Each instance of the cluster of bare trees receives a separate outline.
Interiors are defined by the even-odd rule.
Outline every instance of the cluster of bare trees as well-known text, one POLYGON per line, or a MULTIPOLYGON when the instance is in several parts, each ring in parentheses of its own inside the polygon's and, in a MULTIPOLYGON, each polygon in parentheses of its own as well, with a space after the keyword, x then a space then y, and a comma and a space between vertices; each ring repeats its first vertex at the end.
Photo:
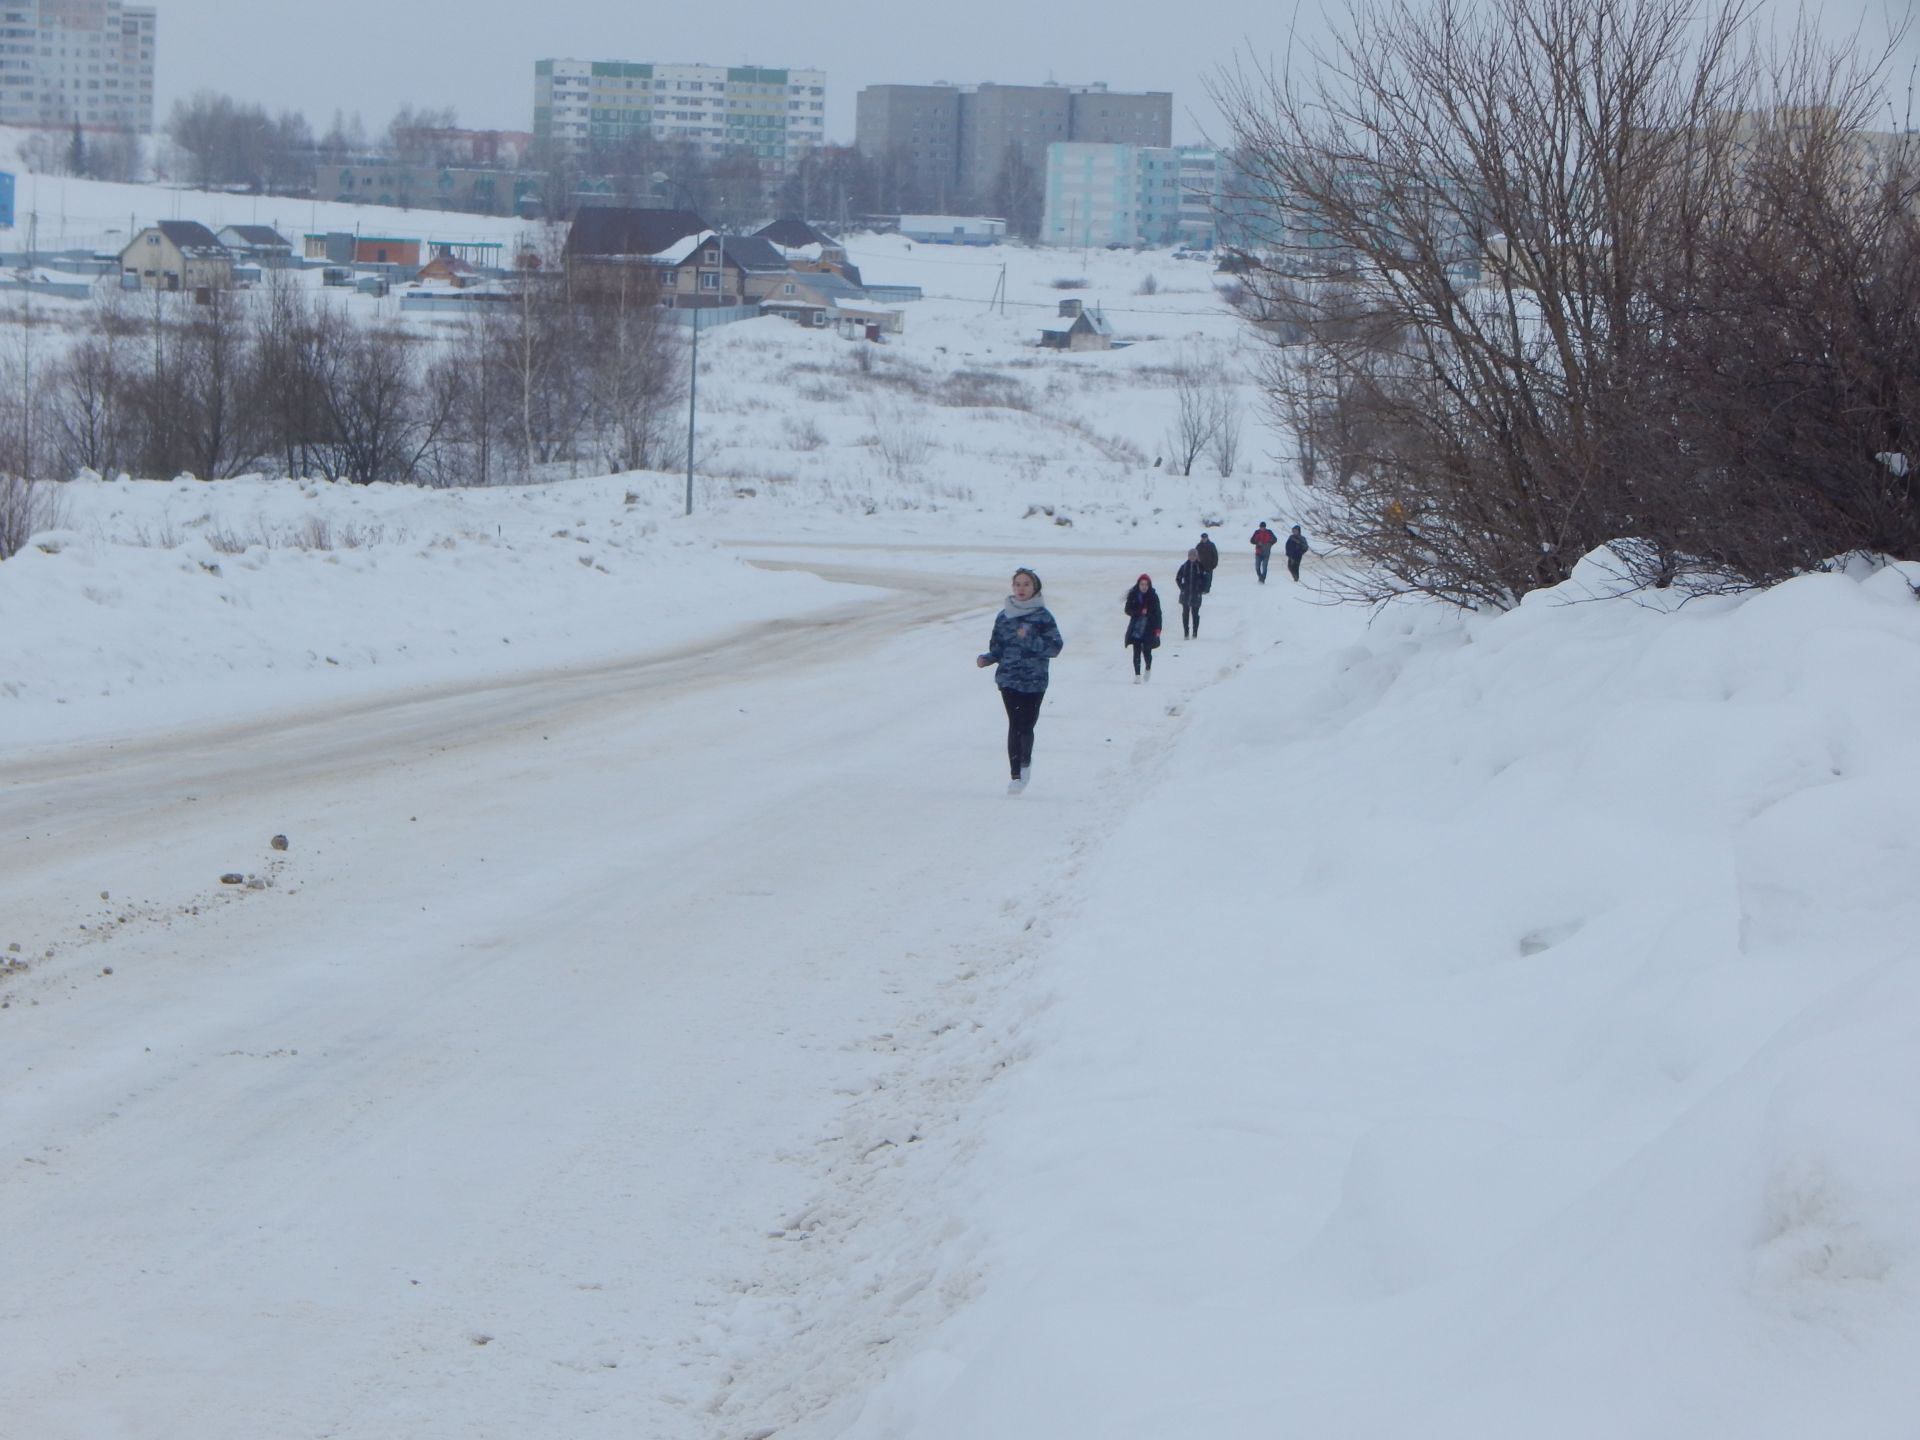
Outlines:
POLYGON ((647 468, 664 459, 685 379, 683 349, 663 322, 654 281, 644 268, 528 268, 512 296, 436 335, 404 328, 395 317, 370 322, 279 271, 260 292, 212 291, 204 304, 173 293, 105 291, 78 330, 55 323, 43 302, 19 301, 0 327, 0 474, 22 484, 91 471, 165 477, 185 473, 211 479, 268 469, 296 477, 450 485, 499 483, 566 471, 647 468))
POLYGON ((1920 556, 1913 445, 1920 406, 1920 154, 1911 135, 1875 132, 1881 70, 1802 37, 1766 60, 1745 0, 1359 0, 1319 66, 1228 76, 1217 89, 1239 144, 1248 201, 1280 217, 1242 272, 1246 308, 1273 344, 1263 378, 1274 413, 1298 438, 1301 469, 1320 497, 1312 527, 1369 563, 1359 596, 1424 593, 1469 606, 1508 606, 1529 589, 1559 582, 1581 555, 1608 543, 1632 582, 1699 590, 1767 584, 1853 551, 1920 556))
POLYGON ((184 178, 201 189, 217 186, 244 186, 256 191, 290 192, 311 186, 315 141, 305 116, 290 110, 273 116, 263 107, 204 89, 176 102, 165 124, 165 135, 184 162, 184 178))
MULTIPOLYGON (((400 105, 383 134, 371 138, 359 115, 336 111, 329 127, 318 135, 303 114, 295 111, 268 112, 264 107, 205 88, 174 103, 163 128, 182 178, 202 189, 219 186, 285 193, 305 193, 313 184, 315 160, 337 161, 377 153, 407 164, 451 164, 463 159, 448 134, 458 122, 454 109, 400 105)), ((109 147, 111 136, 89 142, 76 135, 64 155, 48 150, 37 158, 36 169, 112 178, 99 169, 120 153, 109 147), (88 156, 98 157, 89 169, 88 156)))

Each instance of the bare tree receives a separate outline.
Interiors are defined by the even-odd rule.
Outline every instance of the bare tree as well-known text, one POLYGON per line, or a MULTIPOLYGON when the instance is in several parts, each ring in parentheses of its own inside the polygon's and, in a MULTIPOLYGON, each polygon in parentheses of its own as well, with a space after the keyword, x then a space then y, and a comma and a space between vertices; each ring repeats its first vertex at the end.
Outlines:
POLYGON ((1213 442, 1219 420, 1219 406, 1216 399, 1218 377, 1212 367, 1191 353, 1184 353, 1176 360, 1172 373, 1176 410, 1166 441, 1175 467, 1181 475, 1191 475, 1193 466, 1213 442))
POLYGON ((994 213, 1006 219, 1009 234, 1030 240, 1039 234, 1044 201, 1044 177, 1038 173, 1025 152, 1018 144, 1009 143, 1003 154, 988 199, 994 213))
POLYGON ((204 479, 222 478, 249 470, 259 458, 261 427, 251 402, 248 330, 237 291, 214 287, 192 310, 182 328, 179 344, 179 380, 173 391, 178 430, 188 470, 204 479))
POLYGON ((69 475, 83 469, 109 475, 125 468, 132 460, 131 393, 134 384, 135 344, 125 312, 124 292, 116 289, 101 292, 84 334, 71 345, 54 378, 51 415, 55 431, 54 444, 62 470, 69 475))
POLYGON ((573 302, 584 310, 581 333, 583 377, 592 402, 590 423, 609 471, 651 468, 668 438, 671 407, 681 392, 679 351, 667 335, 660 306, 658 276, 651 266, 576 266, 569 277, 573 302))
POLYGON ((454 419, 458 395, 447 385, 429 388, 422 383, 423 357, 421 342, 391 325, 361 326, 340 310, 323 306, 316 312, 310 349, 316 368, 315 378, 324 431, 310 449, 324 475, 362 485, 377 482, 406 483, 419 480, 454 419))
POLYGON ((6 343, 0 346, 0 561, 16 553, 32 534, 55 523, 57 503, 45 481, 52 428, 48 412, 47 348, 39 335, 48 323, 33 304, 30 295, 24 294, 8 307, 6 343))
POLYGON ((52 321, 28 292, 22 292, 6 305, 4 340, 0 342, 0 472, 28 482, 44 478, 48 472, 53 427, 48 413, 53 355, 45 333, 52 321))
POLYGON ((271 270, 253 308, 253 382, 251 402, 262 424, 262 450, 275 454, 284 475, 301 479, 316 470, 312 447, 327 433, 317 379, 322 367, 317 347, 338 336, 337 326, 322 330, 316 323, 316 305, 293 271, 271 270))
POLYGON ((1212 396, 1212 422, 1208 453, 1222 477, 1230 477, 1238 465, 1241 452, 1242 414, 1239 399, 1231 382, 1224 374, 1219 374, 1212 396))

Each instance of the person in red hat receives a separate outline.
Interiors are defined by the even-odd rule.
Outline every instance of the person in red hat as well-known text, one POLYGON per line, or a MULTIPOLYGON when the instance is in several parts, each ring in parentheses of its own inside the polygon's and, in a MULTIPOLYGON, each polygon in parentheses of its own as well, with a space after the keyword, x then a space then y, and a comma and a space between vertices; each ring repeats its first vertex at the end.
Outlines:
POLYGON ((1131 648, 1135 683, 1151 679, 1152 651, 1159 645, 1162 622, 1161 603, 1148 574, 1143 573, 1126 593, 1122 606, 1129 618, 1123 642, 1131 648))

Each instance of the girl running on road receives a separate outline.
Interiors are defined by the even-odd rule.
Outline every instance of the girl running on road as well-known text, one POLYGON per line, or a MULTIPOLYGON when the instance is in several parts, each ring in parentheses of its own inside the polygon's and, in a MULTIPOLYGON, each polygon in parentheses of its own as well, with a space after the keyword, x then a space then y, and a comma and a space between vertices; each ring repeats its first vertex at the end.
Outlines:
POLYGON ((1035 726, 1049 680, 1049 660, 1063 651, 1063 640, 1056 621, 1040 599, 1042 584, 1036 572, 1024 567, 1013 572, 1012 591, 995 620, 988 649, 976 658, 977 667, 997 666, 996 680, 1008 718, 1007 747, 1011 773, 1008 794, 1022 793, 1030 777, 1035 726))

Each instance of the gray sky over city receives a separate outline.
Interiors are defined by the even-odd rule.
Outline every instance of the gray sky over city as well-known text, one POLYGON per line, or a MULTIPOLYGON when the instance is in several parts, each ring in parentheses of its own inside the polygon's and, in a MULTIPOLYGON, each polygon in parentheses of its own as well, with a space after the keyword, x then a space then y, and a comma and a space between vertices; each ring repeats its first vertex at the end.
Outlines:
MULTIPOLYGON (((531 125, 533 62, 544 57, 818 68, 827 71, 829 140, 852 141, 856 91, 877 83, 1103 81, 1116 90, 1167 90, 1173 94, 1176 144, 1218 135, 1220 120, 1203 90, 1206 78, 1238 53, 1266 59, 1283 52, 1295 16, 1304 35, 1325 34, 1324 8, 1234 0, 1116 4, 1077 0, 981 0, 955 5, 913 6, 856 0, 822 11, 759 5, 643 11, 624 0, 570 0, 560 5, 449 10, 380 0, 340 0, 292 12, 243 10, 228 0, 155 0, 159 14, 156 119, 162 123, 174 100, 206 87, 277 109, 300 109, 322 130, 338 107, 378 132, 401 104, 454 107, 462 125, 523 130, 531 125)), ((1836 4, 1820 10, 1827 32, 1884 39, 1899 7, 1836 4)), ((1909 36, 1897 89, 1905 91, 1907 57, 1920 52, 1909 36)))

